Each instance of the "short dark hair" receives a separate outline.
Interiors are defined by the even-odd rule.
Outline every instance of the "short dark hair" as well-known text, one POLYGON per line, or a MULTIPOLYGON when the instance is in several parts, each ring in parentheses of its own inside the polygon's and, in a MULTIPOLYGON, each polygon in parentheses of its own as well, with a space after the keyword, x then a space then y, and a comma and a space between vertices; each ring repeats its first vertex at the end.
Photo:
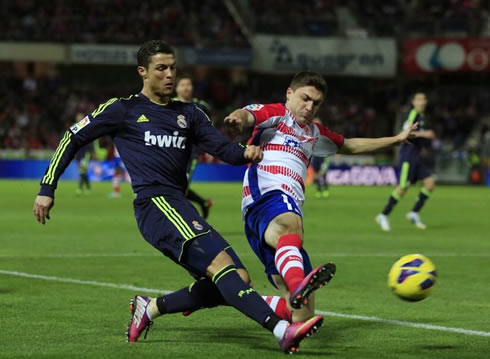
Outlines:
POLYGON ((180 82, 181 80, 188 79, 192 82, 193 82, 193 80, 190 74, 185 73, 183 74, 178 76, 176 82, 176 87, 180 82))
POLYGON ((418 90, 416 91, 414 91, 410 96, 410 103, 413 102, 413 101, 417 95, 421 94, 427 97, 426 93, 424 92, 426 91, 418 90))
POLYGON ((138 66, 142 66, 148 69, 148 66, 151 61, 151 57, 159 53, 175 55, 174 49, 166 42, 162 40, 151 40, 144 43, 137 52, 137 56, 138 66))
POLYGON ((321 92, 325 96, 327 89, 327 84, 324 78, 321 74, 315 72, 307 71, 302 71, 304 72, 299 72, 295 74, 291 82, 289 87, 294 90, 298 89, 298 88, 306 86, 312 86, 321 92))

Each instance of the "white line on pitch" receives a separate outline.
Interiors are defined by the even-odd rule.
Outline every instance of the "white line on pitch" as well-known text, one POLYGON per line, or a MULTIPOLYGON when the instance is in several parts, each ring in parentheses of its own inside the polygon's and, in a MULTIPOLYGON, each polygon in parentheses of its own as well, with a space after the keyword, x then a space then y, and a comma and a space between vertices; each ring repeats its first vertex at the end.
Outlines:
POLYGON ((130 285, 112 283, 82 280, 52 276, 47 276, 27 273, 15 271, 4 270, 0 270, 0 274, 29 278, 68 283, 87 285, 104 287, 108 287, 120 289, 124 289, 145 292, 150 293, 163 294, 167 294, 172 292, 168 291, 155 289, 138 287, 130 285))
POLYGON ((397 320, 385 319, 376 317, 345 314, 326 311, 317 310, 316 313, 321 315, 328 316, 345 318, 376 322, 380 323, 424 329, 458 333, 458 334, 462 334, 478 336, 483 336, 490 337, 490 332, 472 330, 460 328, 446 327, 427 324, 421 323, 417 323, 397 320))
MULTIPOLYGON (((376 317, 355 315, 339 313, 317 310, 316 312, 321 315, 359 320, 375 322, 386 324, 431 330, 450 332, 461 334, 476 336, 490 337, 490 332, 473 330, 460 328, 446 327, 420 323, 386 319, 376 317)), ((129 285, 103 282, 80 280, 76 279, 52 276, 47 276, 7 270, 0 270, 0 274, 21 277, 69 283, 105 287, 130 290, 141 292, 161 294, 167 294, 173 292, 167 290, 155 289, 140 287, 129 285)))
MULTIPOLYGON (((162 254, 154 253, 84 253, 72 254, 66 253, 68 254, 48 254, 44 255, 28 254, 0 254, 0 258, 51 258, 55 259, 57 258, 61 259, 66 258, 87 258, 108 257, 112 257, 116 258, 121 257, 162 257, 162 254)), ((403 253, 310 253, 309 257, 315 257, 319 256, 324 257, 399 257, 403 255, 403 253)), ((490 257, 490 253, 436 253, 424 252, 425 255, 429 257, 490 257)), ((239 257, 245 257, 255 255, 252 253, 241 253, 239 257)))
POLYGON ((108 257, 162 257, 162 254, 154 253, 85 253, 71 254, 49 254, 45 255, 27 254, 0 254, 0 258, 61 258, 85 258, 108 257))

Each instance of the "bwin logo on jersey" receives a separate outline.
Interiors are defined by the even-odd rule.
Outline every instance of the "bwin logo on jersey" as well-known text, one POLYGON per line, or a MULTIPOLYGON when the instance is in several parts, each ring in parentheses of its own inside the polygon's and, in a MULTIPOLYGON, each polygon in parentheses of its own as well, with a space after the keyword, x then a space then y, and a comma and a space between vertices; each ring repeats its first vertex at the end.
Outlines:
POLYGON ((170 147, 182 149, 186 149, 185 148, 186 137, 178 136, 179 132, 174 130, 173 135, 152 135, 149 131, 145 131, 145 146, 157 146, 162 148, 164 147, 168 148, 170 147))
POLYGON ((288 136, 285 140, 284 144, 285 146, 294 147, 299 147, 299 141, 298 141, 293 138, 289 137, 288 136))

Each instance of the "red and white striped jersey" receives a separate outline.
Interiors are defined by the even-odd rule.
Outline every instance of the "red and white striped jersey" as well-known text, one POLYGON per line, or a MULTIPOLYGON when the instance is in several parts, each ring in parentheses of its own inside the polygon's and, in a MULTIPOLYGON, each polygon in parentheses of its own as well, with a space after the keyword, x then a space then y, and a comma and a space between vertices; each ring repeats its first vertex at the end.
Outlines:
POLYGON ((311 156, 327 156, 335 154, 343 144, 344 137, 319 124, 311 122, 305 126, 297 123, 292 113, 281 103, 274 104, 255 104, 243 107, 255 116, 255 124, 252 136, 248 143, 261 146, 264 154, 263 160, 259 163, 250 165, 244 176, 242 196, 242 212, 244 216, 247 208, 256 201, 264 194, 273 190, 281 190, 293 198, 301 209, 305 198, 305 184, 307 169, 311 156))

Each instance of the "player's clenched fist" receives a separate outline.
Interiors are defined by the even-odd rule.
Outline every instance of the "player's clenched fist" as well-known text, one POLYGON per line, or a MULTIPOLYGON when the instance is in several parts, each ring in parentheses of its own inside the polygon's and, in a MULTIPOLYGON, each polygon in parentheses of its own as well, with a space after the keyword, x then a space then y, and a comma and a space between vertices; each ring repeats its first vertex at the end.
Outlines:
POLYGON ((257 163, 261 161, 263 157, 263 153, 262 149, 258 146, 253 145, 249 145, 246 149, 244 153, 245 160, 246 159, 250 161, 250 162, 257 163))
POLYGON ((226 117, 225 116, 224 123, 229 127, 236 127, 241 131, 243 126, 243 122, 241 118, 235 115, 231 114, 226 117))
POLYGON ((241 118, 235 115, 231 114, 224 118, 224 123, 228 130, 229 135, 233 138, 237 136, 242 132, 243 128, 243 122, 241 118))
POLYGON ((34 216, 36 217, 37 221, 43 224, 47 223, 46 222, 46 219, 50 219, 49 214, 50 209, 53 207, 54 203, 54 199, 48 196, 42 196, 38 195, 35 199, 33 210, 34 212, 34 216))

